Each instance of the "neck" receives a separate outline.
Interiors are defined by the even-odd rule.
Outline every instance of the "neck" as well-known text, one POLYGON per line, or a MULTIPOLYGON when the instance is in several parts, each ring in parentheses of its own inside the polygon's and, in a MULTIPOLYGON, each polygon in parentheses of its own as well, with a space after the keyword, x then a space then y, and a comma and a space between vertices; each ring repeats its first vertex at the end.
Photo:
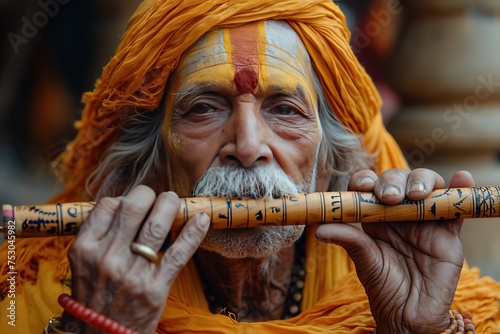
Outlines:
POLYGON ((196 263, 201 276, 206 285, 206 291, 209 303, 214 302, 218 309, 212 309, 213 312, 224 314, 233 313, 239 321, 247 321, 252 322, 273 320, 282 318, 285 310, 286 302, 294 260, 294 246, 291 246, 270 257, 261 259, 227 259, 216 253, 203 250, 198 250, 195 256, 196 263))

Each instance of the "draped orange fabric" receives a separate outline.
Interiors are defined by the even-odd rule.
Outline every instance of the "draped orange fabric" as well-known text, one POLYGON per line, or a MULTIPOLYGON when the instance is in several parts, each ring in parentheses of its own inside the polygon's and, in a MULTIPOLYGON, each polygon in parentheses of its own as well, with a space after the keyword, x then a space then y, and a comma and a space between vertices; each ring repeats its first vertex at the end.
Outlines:
MULTIPOLYGON (((286 20, 302 39, 310 55, 331 109, 344 125, 363 137, 366 150, 376 157, 377 172, 396 167, 407 167, 399 148, 383 126, 380 111, 380 99, 370 79, 356 59, 349 46, 350 36, 340 9, 329 0, 188 0, 146 0, 131 19, 116 53, 104 70, 93 91, 84 95, 85 105, 77 136, 58 161, 59 174, 65 183, 65 189, 53 201, 82 201, 91 199, 85 188, 85 182, 115 138, 121 123, 130 107, 139 112, 147 112, 157 108, 172 70, 176 67, 182 52, 210 29, 233 26, 259 20, 286 20)), ((239 323, 226 316, 210 315, 196 268, 192 262, 185 267, 172 287, 166 309, 158 327, 158 333, 307 333, 327 332, 364 333, 371 331, 375 326, 364 291, 345 252, 338 247, 319 243, 314 237, 314 228, 309 227, 306 233, 306 261, 307 277, 303 293, 302 314, 289 320, 251 323, 239 323)), ((49 318, 61 312, 56 299, 66 289, 61 281, 67 277, 68 262, 66 254, 71 238, 24 239, 16 241, 16 298, 17 312, 16 327, 7 325, 5 319, 0 321, 0 331, 11 333, 41 333, 49 318)), ((454 305, 457 310, 473 312, 479 333, 490 333, 500 329, 499 305, 500 285, 489 278, 479 278, 478 271, 465 268, 462 274, 454 305)), ((4 262, 1 267, 2 292, 9 291, 9 270, 4 262)), ((0 304, 2 311, 8 307, 9 298, 4 297, 0 304)), ((2 259, 6 258, 7 246, 3 245, 0 252, 2 259)))

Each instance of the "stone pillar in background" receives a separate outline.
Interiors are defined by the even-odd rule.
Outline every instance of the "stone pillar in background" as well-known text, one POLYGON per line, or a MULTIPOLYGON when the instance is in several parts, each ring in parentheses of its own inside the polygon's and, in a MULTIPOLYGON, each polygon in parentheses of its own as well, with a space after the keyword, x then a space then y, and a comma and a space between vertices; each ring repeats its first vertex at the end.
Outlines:
MULTIPOLYGON (((500 185, 500 1, 488 0, 419 0, 410 2, 404 7, 407 20, 390 66, 390 81, 393 88, 401 95, 404 105, 392 120, 388 128, 403 149, 412 168, 424 167, 436 170, 448 181, 454 171, 461 169, 470 170, 478 185, 500 185)), ((471 265, 479 266, 484 273, 500 279, 500 244, 497 239, 500 234, 500 219, 485 221, 466 221, 462 234, 466 257, 471 265)))

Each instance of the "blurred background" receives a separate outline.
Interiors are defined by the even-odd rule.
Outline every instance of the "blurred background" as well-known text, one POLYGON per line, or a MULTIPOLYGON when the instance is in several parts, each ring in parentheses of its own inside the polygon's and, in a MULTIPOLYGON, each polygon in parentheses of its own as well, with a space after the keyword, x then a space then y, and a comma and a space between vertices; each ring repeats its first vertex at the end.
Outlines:
MULTIPOLYGON (((499 185, 500 176, 500 2, 489 0, 346 0, 336 1, 345 13, 352 34, 351 43, 353 50, 372 77, 384 101, 382 110, 387 127, 401 146, 412 168, 426 167, 436 170, 448 181, 455 170, 466 169, 472 173, 478 185, 499 185)), ((80 101, 83 92, 91 90, 102 69, 112 56, 128 19, 141 1, 137 0, 78 1, 62 0, 0 0, 0 26, 2 37, 0 58, 0 202, 16 205, 42 203, 55 194, 61 187, 51 168, 51 162, 75 135, 73 124, 80 116, 82 105, 80 101)), ((500 219, 483 219, 465 222, 462 235, 466 258, 470 265, 479 267, 483 273, 500 281, 500 219)))

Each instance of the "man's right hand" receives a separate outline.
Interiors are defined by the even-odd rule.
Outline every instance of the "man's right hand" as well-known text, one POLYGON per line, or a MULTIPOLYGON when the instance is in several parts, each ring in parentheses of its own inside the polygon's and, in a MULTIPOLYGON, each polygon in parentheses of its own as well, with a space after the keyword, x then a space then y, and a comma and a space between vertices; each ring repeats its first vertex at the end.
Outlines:
MULTIPOLYGON (((130 247, 133 242, 149 247, 155 252, 159 251, 171 228, 174 219, 180 207, 179 197, 174 192, 166 192, 156 196, 153 190, 145 186, 137 186, 131 190, 129 194, 123 197, 100 199, 79 232, 69 251, 72 274, 72 295, 77 301, 131 329, 143 333, 154 333, 166 303, 170 288, 175 278, 197 249, 208 231, 210 220, 206 214, 199 214, 188 221, 175 240, 169 247, 162 258, 154 263, 143 256, 133 253, 130 247)), ((65 314, 61 328, 70 331, 71 322, 82 328, 82 332, 96 332, 89 325, 79 322, 65 314)))

